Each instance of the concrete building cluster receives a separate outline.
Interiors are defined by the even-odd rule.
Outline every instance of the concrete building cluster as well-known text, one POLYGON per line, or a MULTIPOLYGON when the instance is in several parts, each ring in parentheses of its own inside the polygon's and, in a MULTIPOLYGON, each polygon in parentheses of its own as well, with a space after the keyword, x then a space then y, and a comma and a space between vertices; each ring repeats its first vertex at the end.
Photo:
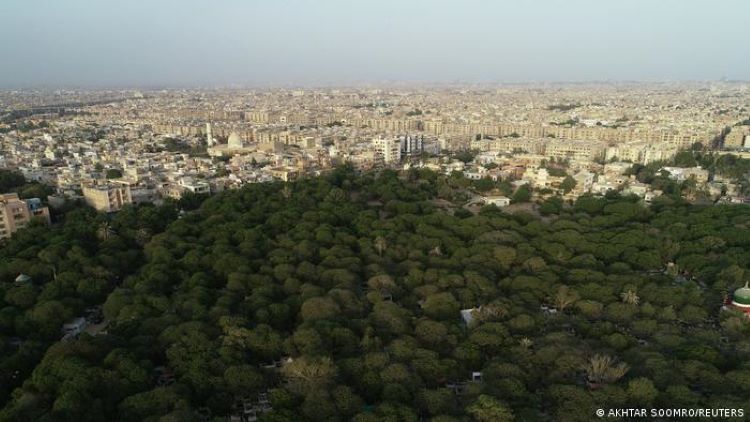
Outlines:
POLYGON ((699 143, 706 147, 722 147, 736 152, 748 145, 747 107, 750 91, 739 83, 718 83, 595 84, 528 86, 449 87, 397 89, 393 88, 121 91, 111 92, 3 92, 0 97, 9 111, 0 119, 0 168, 17 169, 28 179, 54 186, 59 197, 81 198, 103 212, 114 212, 129 203, 154 202, 190 193, 201 194, 236 188, 245 184, 315 176, 346 162, 361 170, 421 166, 448 173, 458 171, 473 179, 486 177, 533 185, 545 189, 556 189, 567 175, 579 182, 567 195, 589 192, 601 193, 627 182, 630 190, 639 194, 644 189, 631 180, 623 180, 607 163, 651 164, 670 160, 680 151, 699 143), (479 155, 470 163, 459 162, 448 157, 470 149, 479 155), (551 162, 566 162, 564 174, 544 168, 551 162), (46 102, 59 101, 73 106, 45 107, 46 102))

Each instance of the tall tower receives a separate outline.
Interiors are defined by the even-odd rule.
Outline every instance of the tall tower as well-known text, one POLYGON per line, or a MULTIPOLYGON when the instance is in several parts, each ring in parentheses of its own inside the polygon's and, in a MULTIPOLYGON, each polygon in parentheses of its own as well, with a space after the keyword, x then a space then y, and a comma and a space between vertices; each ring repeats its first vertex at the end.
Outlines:
POLYGON ((207 147, 211 147, 215 145, 215 141, 212 135, 212 131, 211 124, 209 121, 207 124, 206 122, 206 137, 207 147))

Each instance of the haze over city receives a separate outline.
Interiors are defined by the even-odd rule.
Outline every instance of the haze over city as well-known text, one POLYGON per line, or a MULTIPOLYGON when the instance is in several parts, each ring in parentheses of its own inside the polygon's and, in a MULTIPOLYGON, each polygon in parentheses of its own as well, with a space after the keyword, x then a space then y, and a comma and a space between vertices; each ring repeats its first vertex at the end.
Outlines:
POLYGON ((5 0, 0 3, 0 37, 3 41, 3 63, 0 73, 0 87, 98 87, 280 85, 341 85, 393 82, 420 83, 481 83, 613 80, 709 80, 750 78, 750 56, 748 52, 750 2, 739 0, 707 1, 647 1, 549 0, 529 2, 505 1, 400 1, 394 0, 332 1, 183 1, 5 0))
POLYGON ((375 422, 575 422, 595 420, 746 420, 750 410, 750 90, 750 0, 542 0, 536 1, 254 0, 0 0, 0 421, 375 422))

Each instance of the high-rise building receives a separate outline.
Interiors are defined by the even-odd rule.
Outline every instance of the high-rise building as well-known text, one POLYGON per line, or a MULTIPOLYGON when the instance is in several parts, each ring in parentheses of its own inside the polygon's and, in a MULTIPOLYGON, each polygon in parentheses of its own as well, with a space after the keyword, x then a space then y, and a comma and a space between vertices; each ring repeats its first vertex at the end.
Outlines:
POLYGON ((376 153, 382 158, 384 163, 388 164, 400 162, 401 158, 401 144, 399 139, 389 138, 387 139, 373 139, 373 145, 376 153))
POLYGON ((424 135, 419 136, 419 135, 412 136, 407 134, 407 135, 399 137, 400 143, 401 155, 404 156, 420 155, 424 150, 423 141, 424 143, 424 135))
POLYGON ((10 193, 6 194, 0 194, 0 239, 9 237, 18 230, 23 228, 30 222, 32 218, 38 217, 48 224, 50 223, 50 217, 48 208, 42 205, 41 201, 37 198, 32 198, 25 200, 20 200, 16 193, 10 193))
POLYGON ((209 123, 206 123, 206 137, 207 147, 211 147, 215 145, 215 141, 212 134, 212 129, 210 121, 209 123))

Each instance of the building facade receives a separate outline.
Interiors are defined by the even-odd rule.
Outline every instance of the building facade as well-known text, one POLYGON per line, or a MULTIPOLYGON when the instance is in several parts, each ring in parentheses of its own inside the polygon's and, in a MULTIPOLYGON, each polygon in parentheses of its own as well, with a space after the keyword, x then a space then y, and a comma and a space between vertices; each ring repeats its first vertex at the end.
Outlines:
POLYGON ((86 186, 82 186, 83 195, 86 203, 97 210, 103 212, 113 212, 118 211, 124 206, 133 202, 131 191, 129 186, 125 184, 106 183, 106 184, 86 186))
POLYGON ((383 162, 387 164, 396 163, 400 162, 401 158, 401 144, 399 139, 377 139, 373 140, 373 146, 377 155, 382 158, 383 162))
POLYGON ((50 223, 50 218, 49 209, 42 205, 41 201, 37 198, 32 198, 25 200, 21 200, 16 193, 10 193, 6 194, 0 194, 0 239, 9 238, 14 233, 20 229, 24 228, 33 218, 40 218, 48 224, 50 223))

